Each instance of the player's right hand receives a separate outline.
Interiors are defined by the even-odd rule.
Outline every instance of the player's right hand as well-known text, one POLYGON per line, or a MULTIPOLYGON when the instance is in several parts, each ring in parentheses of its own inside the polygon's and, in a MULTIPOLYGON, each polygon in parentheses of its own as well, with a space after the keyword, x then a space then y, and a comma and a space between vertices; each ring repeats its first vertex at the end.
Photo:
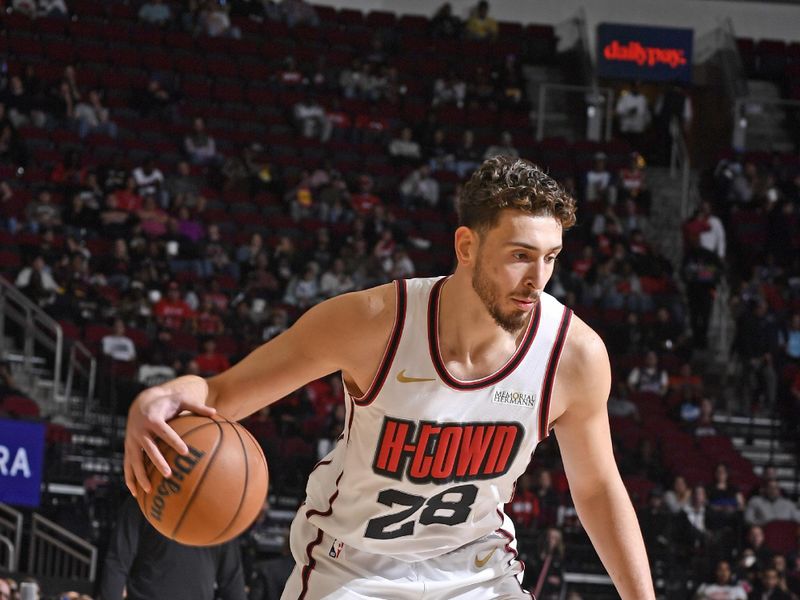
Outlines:
POLYGON ((204 416, 210 416, 216 413, 215 408, 204 405, 208 390, 206 382, 202 378, 190 376, 149 388, 140 393, 133 402, 129 410, 124 445, 124 473, 126 485, 135 497, 137 492, 137 485, 148 494, 150 490, 150 481, 145 469, 145 455, 166 478, 171 475, 170 467, 155 443, 158 438, 162 440, 180 454, 188 454, 188 448, 178 434, 166 422, 185 410, 204 416))

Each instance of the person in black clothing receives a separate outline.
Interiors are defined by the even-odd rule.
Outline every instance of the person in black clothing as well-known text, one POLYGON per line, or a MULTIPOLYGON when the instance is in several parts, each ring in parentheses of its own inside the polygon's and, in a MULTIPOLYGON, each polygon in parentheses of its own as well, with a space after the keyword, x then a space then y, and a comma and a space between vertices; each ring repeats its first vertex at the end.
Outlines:
POLYGON ((695 238, 688 241, 691 246, 684 258, 682 275, 685 283, 691 323, 693 347, 699 349, 706 349, 708 328, 716 292, 716 288, 721 276, 723 267, 718 255, 702 247, 695 238))
POLYGON ((241 554, 238 539, 217 546, 203 547, 184 546, 161 535, 146 521, 135 500, 129 496, 120 508, 118 521, 110 541, 100 585, 99 596, 101 600, 151 600, 157 598, 176 600, 245 600, 246 596, 241 554))

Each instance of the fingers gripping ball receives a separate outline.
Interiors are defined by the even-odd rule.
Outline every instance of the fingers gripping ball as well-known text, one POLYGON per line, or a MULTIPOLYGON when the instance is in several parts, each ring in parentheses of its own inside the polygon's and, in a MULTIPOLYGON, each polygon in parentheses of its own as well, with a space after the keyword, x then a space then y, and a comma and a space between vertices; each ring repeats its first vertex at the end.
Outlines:
POLYGON ((211 416, 186 415, 173 418, 169 423, 187 444, 190 453, 181 455, 160 440, 157 444, 172 470, 172 476, 166 479, 148 460, 146 468, 152 491, 148 494, 137 486, 137 501, 147 520, 161 533, 169 538, 186 545, 203 546, 223 543, 237 536, 250 526, 261 510, 268 488, 268 470, 266 460, 260 446, 245 428, 218 415, 211 416))

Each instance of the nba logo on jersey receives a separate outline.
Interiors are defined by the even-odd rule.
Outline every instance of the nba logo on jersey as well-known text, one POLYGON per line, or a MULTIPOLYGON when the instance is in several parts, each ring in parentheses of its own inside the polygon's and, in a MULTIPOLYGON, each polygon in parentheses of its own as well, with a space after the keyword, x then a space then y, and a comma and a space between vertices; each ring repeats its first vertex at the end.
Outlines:
POLYGON ((332 558, 338 558, 344 546, 344 543, 336 539, 335 538, 329 551, 329 556, 332 558))

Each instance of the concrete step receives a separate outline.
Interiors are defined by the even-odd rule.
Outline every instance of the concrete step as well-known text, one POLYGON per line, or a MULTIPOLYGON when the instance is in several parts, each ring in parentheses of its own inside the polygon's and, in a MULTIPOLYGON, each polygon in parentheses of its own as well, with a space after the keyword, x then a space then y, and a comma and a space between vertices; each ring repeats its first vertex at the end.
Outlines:
POLYGON ((783 465, 791 467, 795 467, 796 461, 794 454, 783 452, 771 452, 767 450, 756 450, 746 447, 737 448, 743 456, 755 464, 766 464, 770 463, 776 465, 783 465))

